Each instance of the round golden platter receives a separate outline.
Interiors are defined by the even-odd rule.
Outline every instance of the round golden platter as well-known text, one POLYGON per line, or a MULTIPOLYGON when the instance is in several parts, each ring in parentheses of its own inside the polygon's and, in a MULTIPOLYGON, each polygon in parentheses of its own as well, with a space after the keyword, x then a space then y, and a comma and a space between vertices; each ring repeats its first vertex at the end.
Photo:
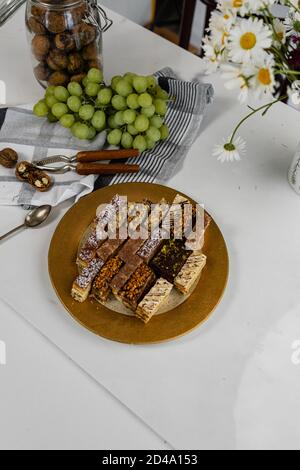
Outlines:
POLYGON ((188 300, 174 309, 155 317, 146 325, 136 318, 115 312, 102 305, 89 301, 81 304, 74 301, 70 294, 73 281, 78 274, 76 260, 78 246, 83 234, 95 216, 98 206, 109 202, 115 194, 128 197, 128 201, 141 201, 146 198, 155 203, 159 203, 162 197, 171 202, 179 192, 164 186, 145 183, 127 183, 103 188, 83 198, 68 211, 60 222, 53 236, 49 251, 49 272, 52 284, 60 300, 69 313, 83 326, 92 332, 107 339, 128 344, 137 344, 158 343, 177 338, 193 330, 207 319, 212 313, 222 298, 227 283, 229 268, 229 262, 227 248, 222 233, 213 220, 206 233, 203 251, 207 257, 207 263, 200 280, 195 290, 188 300))

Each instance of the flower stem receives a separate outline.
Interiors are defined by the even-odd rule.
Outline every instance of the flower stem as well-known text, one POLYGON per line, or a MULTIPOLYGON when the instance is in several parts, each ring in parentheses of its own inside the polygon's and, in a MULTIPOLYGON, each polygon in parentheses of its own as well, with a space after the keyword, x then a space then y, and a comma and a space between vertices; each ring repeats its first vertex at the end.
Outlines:
POLYGON ((251 117, 261 111, 264 111, 263 116, 268 112, 271 107, 279 102, 285 101, 284 100, 288 97, 286 96, 282 96, 276 100, 260 107, 256 109, 253 109, 252 112, 245 116, 238 124, 235 128, 232 134, 229 144, 232 144, 237 133, 240 127, 251 117))

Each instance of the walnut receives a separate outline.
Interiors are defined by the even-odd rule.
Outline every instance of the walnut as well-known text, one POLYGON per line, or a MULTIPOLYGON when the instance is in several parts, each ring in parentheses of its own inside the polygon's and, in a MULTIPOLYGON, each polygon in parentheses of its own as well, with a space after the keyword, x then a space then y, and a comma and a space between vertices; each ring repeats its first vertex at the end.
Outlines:
POLYGON ((44 18, 45 13, 45 9, 40 6, 32 6, 31 10, 31 14, 35 17, 41 20, 42 19, 44 18))
POLYGON ((19 163, 16 168, 16 172, 15 173, 18 180, 29 183, 33 187, 38 190, 42 192, 48 191, 52 184, 51 178, 46 173, 42 171, 37 169, 34 165, 26 161, 19 163))
POLYGON ((43 35, 37 35, 33 38, 32 43, 32 51, 35 57, 39 60, 43 59, 48 53, 50 49, 51 44, 49 39, 47 36, 43 35))
POLYGON ((0 164, 5 167, 8 168, 14 168, 18 161, 18 154, 13 149, 9 148, 6 148, 0 151, 0 164))
MULTIPOLYGON (((95 40, 97 36, 97 28, 91 24, 81 23, 74 28, 73 31, 79 42, 81 46, 82 47, 86 46, 95 41, 95 40)), ((76 43, 78 44, 78 42, 76 39, 76 43)))
POLYGON ((27 24, 27 25, 31 32, 38 34, 44 34, 46 33, 46 29, 42 23, 36 18, 33 16, 32 16, 28 19, 27 24))
POLYGON ((47 63, 50 68, 55 71, 66 69, 68 65, 68 59, 65 53, 56 49, 55 49, 51 51, 50 52, 47 58, 47 63))
POLYGON ((98 47, 96 42, 94 42, 89 45, 85 47, 84 48, 82 51, 82 55, 85 61, 86 60, 95 60, 99 56, 99 52, 98 47))
POLYGON ((83 72, 72 76, 70 79, 70 81, 77 82, 77 83, 81 83, 84 78, 86 77, 86 73, 83 72))
POLYGON ((67 52, 73 50, 76 46, 75 40, 72 34, 65 32, 67 33, 56 34, 54 42, 55 42, 55 46, 59 49, 67 52))
POLYGON ((57 71, 50 75, 49 79, 48 81, 49 85, 55 86, 64 85, 68 84, 69 80, 69 76, 65 73, 61 71, 57 71))
POLYGON ((38 81, 47 81, 51 72, 45 63, 39 63, 34 69, 34 74, 38 81))
POLYGON ((62 33, 65 31, 66 27, 66 20, 64 14, 57 13, 55 12, 50 11, 46 14, 45 23, 45 24, 48 30, 52 33, 59 34, 57 33, 62 33))
POLYGON ((86 14, 87 12, 87 5, 84 3, 78 7, 73 9, 72 12, 72 19, 74 24, 76 24, 80 23, 86 14))
POLYGON ((70 54, 69 55, 69 60, 68 69, 69 73, 73 74, 82 69, 83 64, 83 60, 80 54, 78 53, 72 53, 70 54))

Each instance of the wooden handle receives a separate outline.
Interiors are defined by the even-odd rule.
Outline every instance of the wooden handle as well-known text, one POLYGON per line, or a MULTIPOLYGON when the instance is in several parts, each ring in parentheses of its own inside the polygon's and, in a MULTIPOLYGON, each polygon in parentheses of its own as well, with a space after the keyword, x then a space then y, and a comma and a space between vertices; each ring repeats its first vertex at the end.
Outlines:
POLYGON ((140 170, 140 165, 112 164, 113 165, 106 164, 102 164, 92 163, 88 164, 78 163, 76 171, 80 175, 89 175, 93 174, 106 175, 111 175, 123 173, 138 173, 140 170))
POLYGON ((112 150, 90 151, 82 151, 77 154, 77 162, 84 163, 94 162, 97 161, 118 160, 131 158, 135 158, 139 156, 139 151, 134 149, 124 150, 112 150))

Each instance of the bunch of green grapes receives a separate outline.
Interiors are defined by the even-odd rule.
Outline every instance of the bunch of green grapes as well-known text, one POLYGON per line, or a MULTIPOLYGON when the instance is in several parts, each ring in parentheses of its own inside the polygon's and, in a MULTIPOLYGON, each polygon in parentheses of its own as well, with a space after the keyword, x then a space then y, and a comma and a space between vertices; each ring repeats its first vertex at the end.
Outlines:
POLYGON ((91 140, 100 132, 107 129, 107 140, 108 144, 129 149, 133 148, 142 152, 148 149, 152 149, 159 141, 166 140, 170 134, 168 128, 163 122, 168 109, 169 95, 158 84, 154 76, 140 76, 133 73, 127 73, 123 76, 117 76, 112 79, 110 86, 104 84, 102 71, 92 68, 81 83, 70 82, 67 87, 59 86, 55 87, 51 86, 47 88, 44 99, 38 102, 34 107, 34 113, 39 117, 48 117, 49 122, 55 122, 59 121, 62 126, 70 129, 73 135, 78 139, 91 140))

